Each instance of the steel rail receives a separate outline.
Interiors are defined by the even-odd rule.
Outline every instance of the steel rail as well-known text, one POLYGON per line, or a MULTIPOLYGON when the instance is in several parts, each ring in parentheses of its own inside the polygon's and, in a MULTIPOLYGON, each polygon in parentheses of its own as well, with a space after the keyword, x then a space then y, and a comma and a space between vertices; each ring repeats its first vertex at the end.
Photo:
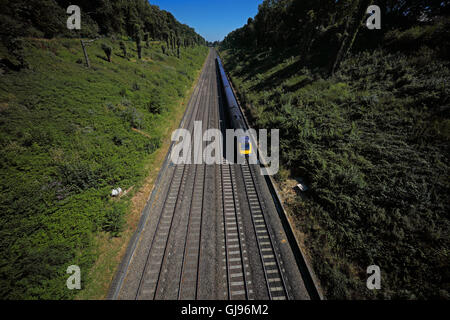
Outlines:
MULTIPOLYGON (((293 227, 290 222, 286 211, 283 206, 281 198, 277 189, 276 184, 271 176, 265 176, 265 180, 271 194, 278 214, 289 242, 293 251, 295 260, 304 282, 307 291, 310 298, 314 300, 321 300, 325 299, 324 297, 317 278, 311 265, 306 256, 303 252, 299 245, 299 241, 296 236, 293 230, 293 227)), ((228 78, 228 77, 223 69, 223 72, 233 94, 232 95, 236 102, 241 114, 246 127, 249 128, 249 122, 246 117, 242 107, 236 97, 237 96, 232 83, 228 78)), ((217 52, 215 56, 219 56, 217 52)), ((261 154, 258 149, 258 153, 261 154)), ((261 159, 265 162, 265 159, 261 159)))
MULTIPOLYGON (((149 248, 144 267, 139 283, 135 298, 137 301, 144 290, 142 288, 144 284, 148 271, 150 258, 156 242, 158 232, 161 228, 161 223, 170 195, 175 178, 178 180, 177 170, 182 170, 180 180, 180 184, 177 190, 178 197, 177 197, 172 211, 168 234, 162 238, 165 238, 163 257, 162 255, 159 267, 159 271, 157 277, 154 290, 150 290, 152 299, 155 297, 160 277, 161 269, 166 253, 169 240, 170 232, 172 228, 175 212, 181 198, 179 193, 183 184, 183 180, 186 176, 186 165, 180 165, 176 167, 171 179, 168 190, 169 194, 165 197, 163 205, 152 240, 151 244, 149 248)), ((190 115, 189 120, 186 124, 188 128, 193 126, 192 119, 195 113, 195 118, 198 116, 202 88, 205 87, 206 80, 205 71, 200 78, 202 78, 197 93, 195 100, 194 107, 190 115)))
MULTIPOLYGON (((150 195, 147 201, 147 204, 143 211, 138 227, 128 245, 125 256, 119 266, 119 268, 114 277, 108 293, 107 299, 116 300, 119 296, 133 257, 136 249, 140 240, 141 235, 149 215, 150 209, 156 195, 157 191, 156 187, 160 182, 170 163, 170 155, 172 151, 174 143, 172 142, 156 181, 155 186, 150 195)), ((192 118, 192 111, 189 110, 189 107, 197 96, 200 89, 202 78, 202 73, 201 73, 197 84, 187 104, 187 107, 185 111, 179 127, 183 128, 185 126, 187 118, 192 118)), ((204 65, 206 65, 207 58, 206 60, 204 65)), ((208 58, 211 54, 209 52, 208 58)))
MULTIPOLYGON (((187 295, 189 299, 195 298, 196 300, 198 291, 198 271, 200 263, 201 245, 202 219, 204 208, 204 196, 206 180, 206 167, 202 164, 195 164, 194 166, 195 172, 188 217, 186 234, 182 259, 182 265, 178 287, 178 299, 183 300, 187 295), (188 291, 193 287, 186 287, 186 283, 189 280, 189 274, 193 274, 194 270, 189 270, 188 263, 190 254, 189 254, 192 249, 196 250, 195 268, 195 286, 194 293, 188 291), (198 220, 198 235, 192 234, 193 225, 197 223, 193 219, 198 220), (200 197, 201 205, 199 208, 194 208, 194 204, 199 200, 198 197, 200 197), (191 248, 192 243, 199 242, 195 248, 191 248), (199 188, 199 175, 201 175, 201 184, 199 188), (201 191, 201 194, 197 193, 201 191)), ((206 100, 206 111, 202 120, 206 117, 207 119, 207 127, 209 126, 210 116, 210 103, 211 95, 209 94, 206 100)), ((210 89, 212 85, 211 77, 207 68, 206 72, 208 76, 208 89, 210 89)), ((202 124, 202 132, 204 126, 202 124)), ((209 93, 212 90, 208 90, 209 93)))
POLYGON ((270 298, 274 300, 280 300, 289 299, 289 291, 286 283, 278 253, 274 245, 274 239, 269 229, 264 208, 262 204, 262 200, 257 189, 257 183, 255 180, 254 174, 249 164, 245 163, 241 168, 243 175, 246 193, 251 213, 252 222, 258 245, 258 250, 263 268, 267 286, 270 298), (263 248, 261 247, 267 243, 261 240, 266 238, 267 237, 270 248, 263 248), (275 262, 276 270, 267 268, 273 265, 273 262, 275 262), (283 289, 283 295, 277 295, 280 288, 283 289), (252 198, 256 198, 257 203, 252 203, 252 198), (254 191, 254 195, 250 195, 250 191, 254 191), (277 273, 275 276, 269 276, 269 270, 271 275, 277 273), (281 288, 277 283, 277 282, 281 284, 281 288), (274 261, 267 261, 273 259, 274 261), (279 272, 273 272, 277 270, 279 272))
POLYGON ((240 209, 235 191, 235 183, 231 166, 227 164, 223 164, 221 167, 222 201, 224 225, 225 243, 225 248, 226 258, 228 294, 231 301, 236 295, 239 300, 250 298, 246 279, 246 271, 245 264, 246 262, 243 255, 243 245, 238 224, 238 213, 240 209))

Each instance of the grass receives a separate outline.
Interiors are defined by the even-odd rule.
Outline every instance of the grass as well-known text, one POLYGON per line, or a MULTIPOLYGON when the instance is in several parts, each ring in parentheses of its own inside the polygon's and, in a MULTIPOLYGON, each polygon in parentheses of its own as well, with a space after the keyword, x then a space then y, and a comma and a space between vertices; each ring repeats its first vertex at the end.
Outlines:
MULTIPOLYGON (((137 60, 133 42, 127 42, 129 57, 123 57, 118 41, 104 38, 87 47, 92 66, 89 70, 83 64, 83 54, 78 40, 60 39, 54 40, 24 39, 24 57, 30 68, 3 74, 0 79, 1 147, 0 191, 3 195, 0 201, 1 218, 0 273, 1 299, 63 299, 104 297, 107 287, 140 212, 135 200, 151 181, 145 178, 156 174, 172 128, 177 125, 185 107, 181 102, 186 99, 208 51, 203 47, 182 49, 180 59, 162 54, 159 43, 153 42, 150 48, 143 48, 143 60, 137 60), (82 292, 71 292, 66 287, 66 268, 73 264, 80 266, 82 271, 82 292), (110 191, 117 187, 131 191, 119 200, 111 200, 110 191), (112 47, 112 63, 107 62, 101 47, 102 42, 112 47)), ((5 49, 0 47, 0 53, 4 54, 5 49)))

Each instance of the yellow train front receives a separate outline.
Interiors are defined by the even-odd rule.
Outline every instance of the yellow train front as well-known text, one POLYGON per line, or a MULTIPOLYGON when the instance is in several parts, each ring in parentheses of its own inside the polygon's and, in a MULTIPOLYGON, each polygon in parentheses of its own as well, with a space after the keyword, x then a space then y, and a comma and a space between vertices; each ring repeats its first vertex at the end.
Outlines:
POLYGON ((241 155, 250 155, 252 152, 252 146, 251 144, 250 139, 247 135, 246 137, 241 138, 239 142, 239 151, 241 155))

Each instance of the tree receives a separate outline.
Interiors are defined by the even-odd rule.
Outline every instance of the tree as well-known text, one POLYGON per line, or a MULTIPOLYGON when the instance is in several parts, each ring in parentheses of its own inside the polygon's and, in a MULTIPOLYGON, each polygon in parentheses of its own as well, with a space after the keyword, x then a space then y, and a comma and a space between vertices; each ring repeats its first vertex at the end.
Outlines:
POLYGON ((65 11, 72 2, 68 0, 0 0, 1 6, 2 19, 0 19, 0 29, 3 30, 2 34, 14 37, 25 37, 30 36, 51 38, 59 36, 70 37, 90 37, 94 38, 100 34, 110 36, 116 34, 125 35, 135 39, 135 24, 139 25, 141 30, 149 35, 141 35, 141 40, 147 41, 151 38, 156 40, 169 41, 166 36, 171 34, 171 46, 167 45, 168 48, 175 49, 176 39, 181 38, 195 39, 195 44, 200 45, 204 40, 190 27, 177 21, 172 14, 163 10, 145 0, 79 0, 75 3, 82 9, 82 29, 78 32, 69 32, 66 27, 67 15, 65 11))
POLYGON ((331 74, 335 73, 341 62, 351 49, 358 33, 365 19, 366 14, 366 10, 369 4, 370 0, 359 0, 355 1, 348 1, 347 8, 346 7, 347 16, 344 33, 339 50, 337 53, 333 66, 331 70, 331 74))
POLYGON ((144 41, 146 44, 146 48, 150 48, 150 36, 148 32, 147 31, 144 35, 144 41))
POLYGON ((126 45, 122 40, 120 43, 120 47, 123 53, 123 57, 126 58, 127 58, 127 49, 126 45))
POLYGON ((137 50, 139 60, 140 59, 142 59, 142 44, 141 46, 142 34, 141 28, 137 23, 134 27, 134 34, 137 50))
POLYGON ((180 51, 181 43, 182 43, 181 39, 178 39, 177 42, 177 57, 180 58, 180 51))
POLYGON ((104 51, 107 57, 108 62, 111 62, 112 48, 108 45, 104 43, 101 46, 103 51, 104 51))

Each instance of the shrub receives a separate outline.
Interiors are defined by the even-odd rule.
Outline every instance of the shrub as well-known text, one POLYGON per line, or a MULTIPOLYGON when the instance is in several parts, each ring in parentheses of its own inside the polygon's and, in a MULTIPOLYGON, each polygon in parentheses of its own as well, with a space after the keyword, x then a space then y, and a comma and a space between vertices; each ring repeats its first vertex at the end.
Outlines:
POLYGON ((148 104, 147 108, 150 113, 155 114, 159 114, 163 112, 163 100, 161 95, 159 91, 155 89, 156 90, 153 90, 151 95, 152 95, 151 101, 148 104))
POLYGON ((121 101, 121 104, 124 106, 128 107, 132 105, 132 103, 129 99, 125 98, 124 97, 121 101))
POLYGON ((119 95, 123 97, 129 96, 129 92, 126 88, 122 88, 119 92, 119 95))
POLYGON ((102 230, 106 232, 110 232, 111 236, 118 237, 123 229, 125 223, 124 216, 126 208, 125 204, 116 202, 111 207, 107 209, 104 217, 102 223, 102 230))
POLYGON ((127 58, 127 49, 126 44, 122 41, 120 41, 120 48, 122 51, 124 59, 125 58, 127 58))
POLYGON ((143 58, 142 57, 142 43, 141 45, 142 39, 142 32, 139 25, 136 25, 134 26, 135 30, 134 35, 135 39, 138 56, 139 59, 143 58))
POLYGON ((64 163, 59 166, 59 171, 63 184, 72 190, 79 190, 77 191, 85 190, 91 187, 95 187, 97 182, 95 173, 89 163, 73 161, 68 163, 64 163))
POLYGON ((149 142, 146 143, 145 147, 145 151, 149 154, 151 154, 157 150, 161 145, 161 139, 158 137, 152 137, 149 142))
POLYGON ((140 89, 140 85, 136 82, 134 82, 132 86, 132 90, 135 91, 139 91, 140 89))
POLYGON ((14 69, 18 71, 24 68, 28 68, 28 64, 25 60, 24 53, 25 40, 18 38, 10 38, 6 40, 6 45, 9 53, 12 58, 11 65, 12 63, 13 69, 14 69))
POLYGON ((150 37, 149 33, 145 33, 144 36, 144 40, 146 44, 146 48, 150 48, 150 37))
POLYGON ((101 45, 103 51, 105 52, 108 62, 111 62, 112 48, 108 45, 103 43, 102 46, 101 45))
MULTIPOLYGON (((443 112, 448 104, 448 81, 450 74, 447 61, 440 61, 436 54, 438 50, 421 48, 412 54, 409 44, 420 45, 417 39, 428 38, 426 30, 417 28, 398 35, 393 33, 391 37, 402 41, 408 51, 390 52, 386 49, 359 52, 345 58, 334 77, 324 79, 318 69, 304 70, 299 66, 294 73, 285 72, 287 68, 276 52, 261 60, 253 53, 240 50, 240 56, 228 52, 224 53, 224 62, 230 71, 234 83, 244 99, 255 128, 280 128, 280 154, 282 167, 288 169, 293 177, 301 177, 310 188, 304 197, 287 198, 288 206, 297 220, 298 229, 306 234, 307 246, 315 262, 315 269, 328 296, 333 299, 375 298, 375 294, 365 290, 363 270, 370 264, 378 264, 391 271, 381 297, 402 298, 436 298, 448 296, 448 291, 442 284, 446 275, 444 253, 448 247, 448 241, 442 238, 448 227, 448 182, 441 174, 449 170, 446 156, 449 137, 443 131, 448 120, 448 113, 443 112), (259 65, 265 65, 261 72, 255 72, 259 65), (236 61, 246 66, 240 69, 236 61)), ((277 177, 283 182, 289 174, 281 169, 277 177)))
POLYGON ((122 112, 122 116, 125 121, 129 122, 130 126, 137 129, 142 129, 143 119, 143 117, 141 113, 135 108, 128 107, 127 109, 122 112))

